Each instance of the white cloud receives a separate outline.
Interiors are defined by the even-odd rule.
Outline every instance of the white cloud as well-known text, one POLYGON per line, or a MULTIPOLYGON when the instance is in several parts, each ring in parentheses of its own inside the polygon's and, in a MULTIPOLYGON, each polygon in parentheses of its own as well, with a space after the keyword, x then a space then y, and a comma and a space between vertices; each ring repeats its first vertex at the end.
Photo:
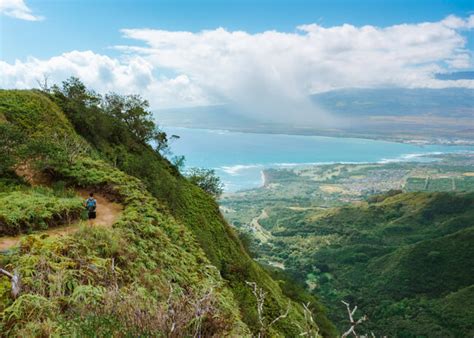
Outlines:
POLYGON ((169 107, 177 105, 201 105, 207 102, 202 99, 205 95, 199 88, 188 79, 186 75, 182 75, 175 77, 156 77, 153 73, 153 65, 142 57, 136 56, 119 60, 111 57, 94 53, 90 51, 73 51, 45 60, 41 60, 34 58, 29 58, 25 62, 17 61, 12 64, 0 61, 0 88, 29 88, 38 86, 37 82, 42 80, 44 76, 48 76, 49 83, 59 83, 69 77, 74 76, 78 77, 89 86, 102 93, 112 91, 123 93, 139 93, 148 99, 156 107, 169 107))
POLYGON ((38 21, 43 19, 43 17, 39 16, 33 14, 30 8, 25 4, 24 0, 0 0, 0 14, 2 14, 19 19, 30 21, 38 21))
POLYGON ((257 34, 249 34, 245 32, 230 32, 221 28, 197 33, 139 29, 123 29, 124 37, 143 41, 148 47, 120 46, 120 49, 141 55, 157 67, 170 69, 184 73, 202 84, 218 90, 225 96, 234 97, 241 88, 252 88, 258 85, 266 85, 261 90, 274 90, 281 85, 288 94, 298 96, 311 92, 343 87, 391 85, 408 86, 433 86, 434 73, 445 70, 443 63, 463 58, 464 62, 450 62, 451 68, 466 68, 472 66, 472 53, 464 48, 466 41, 458 30, 470 28, 471 17, 467 20, 451 16, 440 22, 398 25, 385 28, 370 26, 356 27, 348 24, 327 28, 315 24, 299 26, 296 33, 285 33, 270 31, 257 34))
POLYGON ((435 78, 435 73, 467 69, 473 66, 473 52, 466 48, 465 32, 474 28, 474 15, 466 19, 450 16, 438 22, 396 25, 388 27, 365 26, 357 27, 348 24, 326 28, 316 24, 300 25, 294 33, 269 31, 253 34, 242 31, 229 31, 222 28, 197 32, 179 32, 149 29, 122 29, 123 36, 137 43, 116 47, 122 54, 118 59, 88 51, 73 51, 46 60, 30 59, 13 63, 0 62, 0 87, 28 87, 36 85, 36 80, 42 78, 42 74, 49 74, 52 80, 60 81, 71 75, 78 76, 99 91, 138 92, 149 99, 154 108, 197 105, 231 102, 239 104, 243 111, 260 112, 266 118, 283 119, 305 117, 311 114, 317 119, 328 118, 307 100, 308 94, 345 87, 378 87, 387 86, 440 88, 453 86, 474 88, 474 80, 441 81, 435 78))

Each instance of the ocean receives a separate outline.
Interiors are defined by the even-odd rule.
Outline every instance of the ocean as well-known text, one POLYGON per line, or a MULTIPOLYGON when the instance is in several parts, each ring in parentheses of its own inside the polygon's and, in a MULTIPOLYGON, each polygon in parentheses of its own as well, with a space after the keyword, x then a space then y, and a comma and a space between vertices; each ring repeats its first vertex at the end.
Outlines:
POLYGON ((215 169, 225 186, 225 191, 230 192, 254 188, 262 185, 262 169, 267 168, 292 167, 308 165, 339 163, 363 163, 401 161, 426 161, 431 159, 426 157, 420 158, 420 155, 455 152, 474 151, 474 146, 418 145, 365 139, 334 137, 274 134, 245 133, 221 130, 196 129, 177 127, 165 127, 164 130, 170 135, 175 134, 181 137, 170 145, 174 155, 184 155, 186 159, 185 168, 196 167, 215 169))

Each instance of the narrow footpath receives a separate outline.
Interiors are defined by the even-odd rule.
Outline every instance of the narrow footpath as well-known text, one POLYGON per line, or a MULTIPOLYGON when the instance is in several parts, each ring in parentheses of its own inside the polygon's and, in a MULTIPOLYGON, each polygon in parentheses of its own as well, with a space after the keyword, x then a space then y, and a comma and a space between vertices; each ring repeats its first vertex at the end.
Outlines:
MULTIPOLYGON (((121 214, 123 207, 119 204, 110 201, 104 196, 98 193, 93 195, 97 202, 97 218, 90 221, 86 221, 78 220, 69 224, 40 231, 34 232, 31 234, 45 234, 54 237, 64 236, 76 232, 80 228, 79 224, 86 224, 89 226, 95 226, 110 227, 115 223, 121 214)), ((21 234, 16 236, 0 237, 0 252, 8 250, 18 245, 23 237, 28 236, 28 234, 21 234)), ((87 198, 89 192, 82 190, 78 191, 78 195, 85 199, 87 198)))

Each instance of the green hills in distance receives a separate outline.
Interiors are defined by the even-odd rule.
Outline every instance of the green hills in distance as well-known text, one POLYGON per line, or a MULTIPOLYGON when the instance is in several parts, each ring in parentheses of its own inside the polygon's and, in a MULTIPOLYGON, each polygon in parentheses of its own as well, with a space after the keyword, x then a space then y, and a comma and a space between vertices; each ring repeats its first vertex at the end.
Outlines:
POLYGON ((474 311, 474 263, 473 259, 474 219, 473 154, 439 155, 439 161, 426 163, 339 164, 306 168, 266 170, 266 187, 225 195, 221 203, 226 218, 238 229, 256 259, 277 271, 282 271, 302 283, 314 294, 320 296, 329 309, 329 317, 341 331, 347 326, 347 319, 341 299, 358 306, 360 316, 367 313, 369 320, 361 325, 359 332, 401 337, 465 337, 474 334, 472 315, 474 311))

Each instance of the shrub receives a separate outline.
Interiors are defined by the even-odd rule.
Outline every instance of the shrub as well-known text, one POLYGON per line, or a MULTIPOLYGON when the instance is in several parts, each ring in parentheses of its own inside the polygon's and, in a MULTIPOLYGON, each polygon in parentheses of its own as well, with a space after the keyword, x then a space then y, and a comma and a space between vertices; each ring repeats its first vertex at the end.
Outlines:
POLYGON ((217 198, 222 194, 223 190, 223 184, 218 176, 216 175, 214 170, 212 169, 190 168, 187 174, 187 177, 190 182, 198 186, 202 189, 207 193, 216 198, 217 198))

